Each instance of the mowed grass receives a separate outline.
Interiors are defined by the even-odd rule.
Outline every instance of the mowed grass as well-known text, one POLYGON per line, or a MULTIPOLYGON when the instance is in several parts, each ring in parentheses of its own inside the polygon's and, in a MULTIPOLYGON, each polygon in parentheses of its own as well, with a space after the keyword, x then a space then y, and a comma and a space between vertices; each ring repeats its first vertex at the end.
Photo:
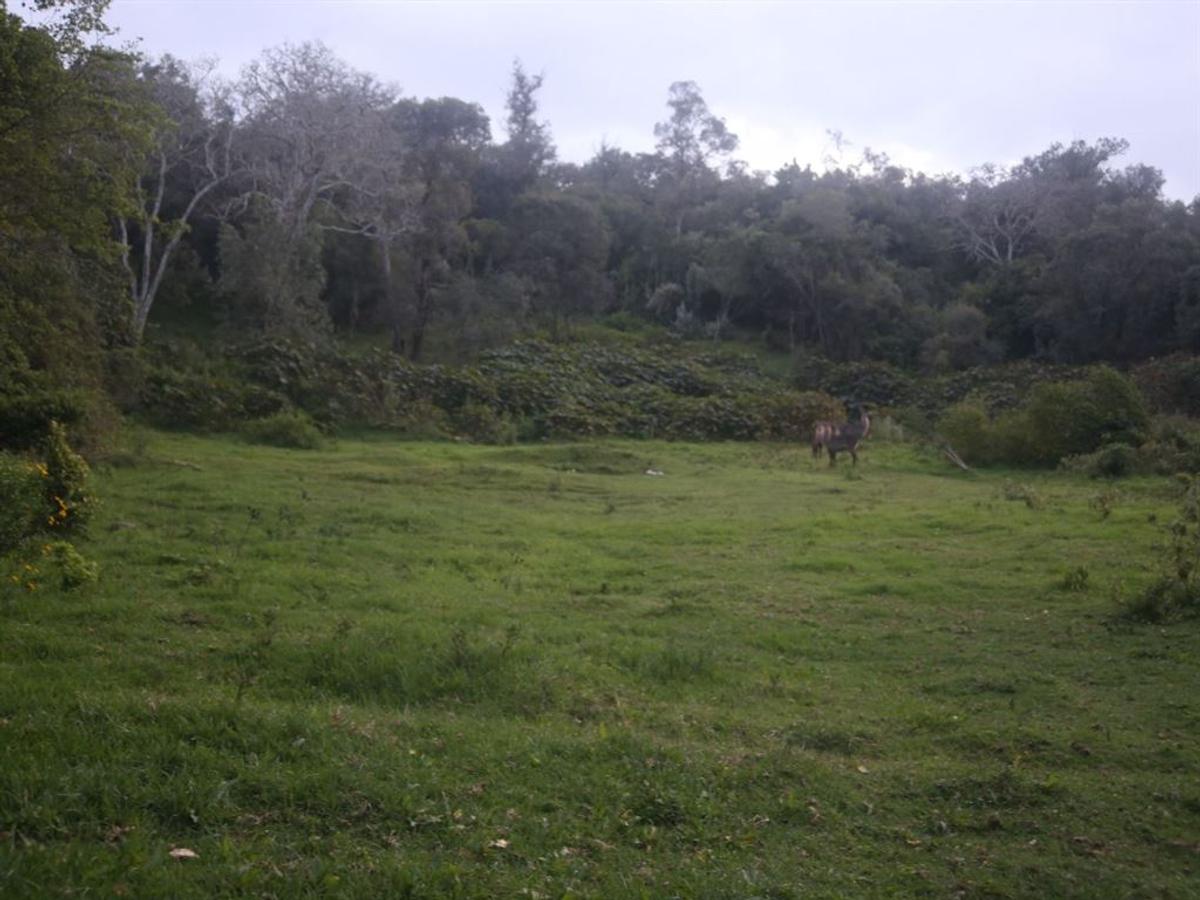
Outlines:
POLYGON ((258 448, 230 439, 155 434, 138 464, 97 473, 104 508, 83 551, 104 566, 101 584, 83 593, 10 595, 0 603, 0 896, 859 897, 1183 897, 1200 895, 1200 668, 1196 625, 1132 626, 1113 622, 1114 590, 1147 582, 1173 506, 1167 479, 1121 482, 1104 517, 1094 499, 1107 485, 1057 473, 960 473, 907 447, 872 444, 857 471, 813 463, 802 446, 609 442, 494 448, 362 438, 313 452, 258 448))

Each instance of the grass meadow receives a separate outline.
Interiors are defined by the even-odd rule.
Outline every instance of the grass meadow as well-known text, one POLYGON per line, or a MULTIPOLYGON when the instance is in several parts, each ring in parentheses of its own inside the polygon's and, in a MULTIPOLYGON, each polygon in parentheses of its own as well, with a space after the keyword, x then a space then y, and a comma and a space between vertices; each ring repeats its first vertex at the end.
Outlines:
POLYGON ((870 443, 858 468, 829 469, 799 446, 605 441, 501 447, 399 442, 367 434, 310 452, 259 447, 231 438, 147 433, 144 445, 95 473, 103 507, 81 552, 102 564, 100 584, 75 593, 10 591, 0 598, 0 896, 199 897, 1200 897, 1200 642, 1195 621, 1162 627, 1116 621, 1114 596, 1149 581, 1174 506, 1168 479, 1132 479, 1112 485, 1062 473, 961 472, 908 446, 870 443))

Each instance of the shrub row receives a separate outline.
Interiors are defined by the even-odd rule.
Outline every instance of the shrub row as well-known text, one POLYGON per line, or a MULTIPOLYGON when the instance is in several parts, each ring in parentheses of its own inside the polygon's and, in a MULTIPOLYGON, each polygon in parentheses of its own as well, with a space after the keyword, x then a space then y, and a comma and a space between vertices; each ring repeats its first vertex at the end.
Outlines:
POLYGON ((800 357, 793 368, 793 382, 797 387, 821 390, 852 403, 865 403, 874 407, 907 408, 935 417, 953 405, 970 399, 991 413, 1013 408, 1021 404, 1037 384, 1076 380, 1086 376, 1088 368, 1027 361, 973 368, 938 376, 917 376, 882 362, 835 363, 816 357, 800 357))
MULTIPOLYGON (((972 368, 937 376, 918 376, 882 362, 835 363, 816 356, 803 356, 796 359, 791 377, 798 388, 820 390, 852 402, 868 403, 877 407, 912 408, 935 417, 952 405, 968 400, 977 402, 992 414, 1021 405, 1037 385, 1049 382, 1077 381, 1086 377, 1093 367, 1063 365, 1029 360, 972 368)), ((1142 393, 1152 412, 1200 417, 1200 357, 1178 354, 1135 364, 1128 373, 1142 393)))
MULTIPOLYGON (((699 440, 806 439, 815 420, 841 418, 843 403, 886 409, 911 432, 928 433, 932 423, 969 462, 1051 466, 1068 457, 1091 454, 1110 444, 1138 447, 1148 438, 1148 412, 1137 388, 1147 392, 1151 408, 1190 411, 1200 395, 1200 361, 1180 356, 1146 363, 1124 377, 1107 367, 1069 367, 1027 361, 921 379, 883 363, 834 363, 810 357, 797 359, 791 384, 765 376, 754 357, 668 345, 640 345, 632 341, 565 344, 528 340, 484 353, 473 366, 419 365, 382 350, 350 354, 325 345, 272 339, 255 341, 214 359, 179 347, 161 348, 140 382, 141 411, 155 424, 193 429, 248 430, 260 439, 312 444, 317 434, 296 413, 306 414, 324 431, 347 425, 383 428, 427 438, 463 435, 482 442, 505 443, 520 439, 613 435, 699 440)), ((1162 467, 1187 459, 1191 450, 1177 439, 1161 444, 1154 465, 1162 467)), ((1120 467, 1111 450, 1108 460, 1080 466, 1120 467)))
MULTIPOLYGON (((249 420, 263 420, 294 435, 301 425, 287 409, 301 410, 325 427, 356 425, 387 428, 426 437, 460 434, 485 442, 504 443, 520 438, 613 435, 678 439, 804 439, 817 419, 841 418, 841 406, 824 392, 794 390, 761 374, 752 357, 686 356, 667 348, 521 342, 483 355, 476 366, 417 365, 381 350, 351 356, 328 347, 273 340, 242 347, 218 364, 189 371, 158 366, 148 374, 141 395, 142 410, 153 423, 175 427, 232 429, 249 420)), ((266 426, 254 425, 251 430, 263 440, 266 426)))

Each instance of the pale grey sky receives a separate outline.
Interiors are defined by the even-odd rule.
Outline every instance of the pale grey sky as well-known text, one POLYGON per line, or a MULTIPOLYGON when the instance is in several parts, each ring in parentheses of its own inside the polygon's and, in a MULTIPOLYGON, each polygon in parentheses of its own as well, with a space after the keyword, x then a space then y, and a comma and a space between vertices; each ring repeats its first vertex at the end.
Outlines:
POLYGON ((758 169, 773 170, 792 159, 818 167, 830 148, 825 129, 839 129, 852 144, 852 157, 868 146, 920 171, 964 171, 983 162, 1011 163, 1057 142, 1116 135, 1132 144, 1122 163, 1145 162, 1164 170, 1167 196, 1188 200, 1200 193, 1200 0, 1120 2, 693 2, 400 2, 384 0, 114 0, 108 20, 150 54, 171 53, 186 59, 215 55, 230 76, 267 46, 320 38, 350 64, 398 85, 409 96, 453 96, 480 103, 492 117, 494 135, 502 138, 503 103, 513 57, 520 57, 529 71, 545 73, 540 105, 564 160, 585 161, 604 140, 633 152, 652 148, 654 123, 665 118, 667 89, 676 80, 697 81, 711 108, 742 138, 739 156, 758 169))

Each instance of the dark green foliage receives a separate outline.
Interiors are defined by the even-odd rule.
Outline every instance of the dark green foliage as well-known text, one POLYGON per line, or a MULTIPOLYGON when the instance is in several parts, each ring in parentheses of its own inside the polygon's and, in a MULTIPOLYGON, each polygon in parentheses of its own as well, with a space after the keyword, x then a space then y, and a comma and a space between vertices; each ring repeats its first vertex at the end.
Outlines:
POLYGON ((1053 462, 1070 454, 1090 452, 1107 443, 1123 443, 1138 447, 1149 435, 1150 418, 1146 405, 1133 380, 1110 368, 1102 366, 1090 372, 1085 379, 1074 383, 1041 385, 1035 388, 1024 410, 1035 449, 1031 461, 1053 462))
POLYGON ((0 388, 0 445, 18 449, 27 449, 39 445, 49 433, 51 421, 57 421, 75 427, 80 426, 101 401, 93 392, 78 388, 61 388, 34 386, 30 384, 20 385, 15 381, 9 383, 7 390, 0 388))
POLYGON ((323 436, 310 417, 302 412, 294 410, 284 410, 266 417, 248 422, 242 427, 242 432, 251 442, 293 449, 317 449, 324 443, 323 436))
POLYGON ((0 332, 0 447, 27 449, 35 447, 47 436, 51 420, 66 423, 89 452, 105 442, 113 415, 112 404, 105 391, 106 337, 105 321, 120 305, 120 296, 104 265, 94 260, 74 260, 61 239, 5 240, 0 209, 0 332))
POLYGON ((90 450, 105 440, 113 413, 103 389, 104 353, 126 340, 128 319, 113 239, 112 218, 129 202, 153 113, 135 91, 133 59, 90 39, 86 33, 97 28, 104 3, 71 3, 53 28, 31 27, 0 4, 0 260, 0 446, 31 448, 46 437, 51 419, 69 423, 90 450))

